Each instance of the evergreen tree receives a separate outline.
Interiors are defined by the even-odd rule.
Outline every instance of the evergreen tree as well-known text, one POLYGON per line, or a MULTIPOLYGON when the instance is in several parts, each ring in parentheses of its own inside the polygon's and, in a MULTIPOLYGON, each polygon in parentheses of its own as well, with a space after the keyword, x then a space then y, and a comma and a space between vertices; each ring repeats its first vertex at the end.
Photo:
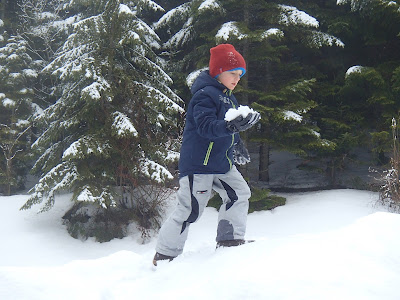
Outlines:
POLYGON ((4 66, 2 70, 4 81, 0 83, 4 97, 14 102, 4 100, 3 103, 7 103, 7 108, 2 110, 3 131, 2 140, 4 156, 6 161, 5 166, 8 184, 7 193, 11 193, 11 177, 13 186, 23 186, 23 181, 29 170, 28 166, 33 158, 31 148, 25 144, 31 143, 32 136, 37 130, 33 124, 28 124, 27 119, 53 101, 52 96, 54 84, 43 69, 51 60, 56 48, 60 46, 60 41, 65 34, 65 22, 62 22, 58 14, 61 6, 61 0, 21 0, 18 4, 18 12, 13 6, 6 3, 7 9, 11 10, 8 16, 19 16, 18 22, 12 22, 13 18, 9 17, 9 30, 15 33, 1 50, 2 54, 1 62, 4 66), (18 185, 16 179, 18 177, 18 185))
MULTIPOLYGON (((183 70, 206 67, 208 62, 209 48, 218 43, 229 42, 235 45, 244 55, 248 63, 248 75, 242 79, 236 91, 241 103, 252 105, 262 112, 261 128, 251 133, 253 140, 261 142, 260 171, 259 179, 268 181, 269 149, 272 146, 305 155, 312 149, 323 148, 331 148, 335 145, 323 139, 317 133, 318 129, 310 120, 308 113, 317 103, 309 99, 312 86, 315 82, 310 66, 302 63, 302 56, 323 46, 343 46, 342 42, 334 36, 318 30, 319 22, 314 18, 293 6, 263 1, 231 1, 188 1, 165 14, 156 25, 157 30, 167 26, 171 36, 164 45, 172 54, 172 62, 177 56, 181 62, 190 61, 195 63, 184 65, 174 64, 183 70), (207 20, 203 17, 202 10, 207 8, 207 20), (202 58, 193 60, 192 55, 202 58)), ((247 140, 245 132, 242 137, 247 140)))
MULTIPOLYGON (((376 163, 382 164, 388 160, 383 156, 390 145, 390 124, 392 117, 398 113, 399 107, 394 88, 395 84, 396 70, 400 64, 400 58, 398 54, 400 50, 400 41, 398 37, 400 26, 398 9, 399 5, 393 1, 347 1, 338 1, 339 6, 331 9, 337 13, 326 16, 331 19, 330 30, 343 39, 346 45, 340 56, 325 52, 325 56, 329 55, 336 64, 331 70, 335 70, 334 76, 325 78, 325 84, 319 88, 320 98, 320 104, 314 114, 323 135, 338 144, 334 152, 320 153, 330 158, 330 167, 332 174, 336 173, 335 169, 342 168, 346 158, 350 158, 353 149, 361 146, 375 153, 376 163)), ((353 161, 357 158, 352 156, 353 161)))
MULTIPOLYGON (((165 62, 156 55, 154 50, 159 48, 159 38, 146 22, 140 18, 145 8, 158 11, 162 8, 154 2, 140 0, 123 2, 118 0, 84 1, 75 0, 65 4, 65 9, 71 12, 79 12, 74 18, 73 31, 54 59, 46 68, 59 78, 61 82, 58 100, 44 111, 36 120, 48 129, 33 144, 34 148, 40 150, 41 154, 33 169, 41 178, 38 184, 34 187, 32 196, 22 208, 28 208, 45 200, 42 210, 48 210, 53 205, 56 193, 63 190, 73 191, 72 201, 94 203, 101 207, 110 208, 120 205, 124 195, 133 200, 147 186, 162 184, 173 177, 168 168, 169 161, 175 158, 177 133, 176 117, 182 110, 179 104, 181 100, 169 87, 173 80, 162 70, 165 62)), ((155 205, 154 199, 146 198, 147 202, 135 203, 137 209, 145 216, 150 207, 155 205)))
MULTIPOLYGON (((186 83, 186 78, 189 73, 203 67, 208 64, 209 50, 210 46, 215 46, 215 41, 213 37, 210 33, 214 32, 217 25, 220 24, 225 11, 220 1, 211 0, 194 0, 190 1, 175 1, 178 5, 167 11, 153 26, 163 42, 162 48, 164 57, 169 63, 167 66, 168 70, 175 82, 174 86, 178 89, 186 100, 190 100, 190 93, 186 83)), ((167 7, 171 7, 172 2, 168 2, 167 7)))
POLYGON ((76 16, 67 17, 64 19, 61 18, 67 14, 61 10, 65 0, 20 0, 19 7, 20 7, 19 16, 18 36, 25 41, 30 55, 35 60, 38 77, 34 87, 36 102, 43 110, 56 101, 56 97, 54 93, 57 83, 45 67, 55 58, 55 54, 65 41, 71 30, 72 23, 75 21, 76 16))
POLYGON ((0 48, 0 75, 2 79, 0 83, 0 171, 0 185, 4 187, 5 195, 9 195, 15 190, 23 186, 24 177, 27 173, 31 157, 29 151, 25 151, 29 148, 31 142, 30 137, 30 117, 34 110, 32 82, 36 80, 37 74, 35 70, 31 68, 34 62, 27 52, 27 46, 24 40, 18 39, 18 37, 12 36, 7 41, 4 47, 0 48))

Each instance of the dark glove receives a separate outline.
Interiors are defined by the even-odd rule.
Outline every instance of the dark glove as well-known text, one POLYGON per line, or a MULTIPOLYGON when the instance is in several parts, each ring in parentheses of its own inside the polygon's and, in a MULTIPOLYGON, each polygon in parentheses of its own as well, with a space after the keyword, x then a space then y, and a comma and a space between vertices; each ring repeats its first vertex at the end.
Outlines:
POLYGON ((227 127, 230 131, 235 132, 243 131, 248 129, 256 124, 260 119, 260 114, 257 112, 250 112, 244 119, 242 115, 237 116, 236 118, 232 120, 227 122, 227 127))
POLYGON ((249 153, 244 144, 242 140, 240 139, 238 143, 234 146, 233 154, 234 162, 238 164, 239 165, 243 165, 250 162, 250 157, 249 153))

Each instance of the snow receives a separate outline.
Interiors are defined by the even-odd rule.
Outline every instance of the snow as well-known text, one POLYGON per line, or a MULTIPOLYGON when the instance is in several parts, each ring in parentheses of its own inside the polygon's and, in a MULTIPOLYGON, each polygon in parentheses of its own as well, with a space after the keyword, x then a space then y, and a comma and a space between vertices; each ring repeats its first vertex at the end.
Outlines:
POLYGON ((304 12, 297 9, 296 7, 284 5, 278 5, 279 7, 282 11, 280 18, 280 22, 281 24, 290 25, 294 24, 297 25, 301 25, 309 27, 313 27, 318 28, 319 24, 318 20, 304 12))
POLYGON ((310 130, 312 134, 318 137, 321 137, 321 134, 318 132, 314 130, 310 130))
POLYGON ((152 160, 146 158, 141 161, 141 172, 152 179, 160 183, 162 183, 163 182, 165 178, 167 178, 171 180, 173 179, 173 175, 163 166, 152 160))
POLYGON ((164 45, 165 47, 169 48, 174 46, 183 45, 187 43, 192 37, 193 25, 192 27, 193 18, 191 17, 190 16, 183 26, 183 28, 173 35, 164 45))
POLYGON ((116 299, 207 299, 289 299, 337 299, 390 300, 398 299, 398 283, 400 279, 400 241, 398 234, 400 227, 400 215, 389 213, 374 205, 379 195, 370 192, 351 190, 334 190, 283 195, 288 198, 286 205, 270 211, 256 212, 248 215, 247 238, 256 239, 256 242, 235 248, 224 248, 215 250, 215 236, 218 214, 214 208, 207 208, 199 222, 192 225, 183 254, 170 263, 162 261, 156 269, 151 264, 157 237, 142 245, 137 230, 128 237, 105 243, 97 243, 90 239, 85 242, 71 238, 60 220, 70 205, 70 194, 58 196, 54 208, 47 213, 37 214, 32 210, 18 211, 29 196, 24 195, 0 197, 0 216, 2 223, 10 225, 0 227, 3 245, 0 260, 0 298, 4 300, 23 299, 35 300, 72 299, 79 300, 116 299))
POLYGON ((265 32, 261 34, 261 38, 264 39, 265 39, 271 36, 283 37, 284 36, 284 32, 277 28, 271 28, 265 31, 265 32))
POLYGON ((363 71, 365 67, 357 65, 355 66, 353 66, 349 68, 346 72, 345 77, 346 78, 350 75, 354 73, 361 73, 363 71))
POLYGON ((220 5, 216 2, 218 1, 212 0, 206 0, 202 2, 198 9, 200 11, 208 9, 215 9, 220 8, 220 5))
POLYGON ((202 72, 208 70, 208 67, 204 67, 204 68, 199 69, 192 72, 186 77, 186 84, 190 89, 196 79, 200 74, 202 72))
POLYGON ((57 28, 67 28, 67 27, 72 25, 77 21, 78 17, 76 16, 71 16, 73 17, 69 17, 64 20, 56 20, 51 23, 51 26, 57 28))
POLYGON ((35 70, 31 69, 24 69, 23 72, 24 75, 28 77, 30 77, 37 78, 38 76, 38 74, 35 70))
POLYGON ((226 112, 224 120, 226 121, 230 121, 241 115, 244 119, 250 113, 255 113, 255 111, 251 108, 247 106, 242 106, 242 105, 237 108, 238 109, 232 108, 231 108, 226 112))
POLYGON ((27 127, 31 124, 30 123, 28 120, 24 120, 18 119, 18 120, 15 124, 16 126, 20 128, 23 127, 27 127))
POLYGON ((101 99, 101 92, 105 91, 106 89, 110 88, 110 86, 107 81, 102 78, 97 79, 101 82, 94 82, 82 89, 81 93, 83 94, 81 95, 86 95, 92 99, 94 100, 98 100, 101 99))
POLYGON ((284 114, 284 119, 287 120, 293 120, 299 122, 301 122, 303 118, 302 116, 292 111, 285 111, 284 114))
POLYGON ((141 2, 145 3, 147 7, 151 8, 154 11, 166 11, 162 8, 163 7, 159 5, 153 1, 149 0, 141 0, 141 2))
POLYGON ((9 98, 4 98, 2 101, 3 106, 6 107, 14 107, 16 104, 17 103, 13 100, 9 98))
POLYGON ((129 15, 136 16, 136 13, 131 10, 127 5, 123 4, 120 3, 119 8, 119 13, 120 15, 123 14, 129 15))
POLYGON ((114 116, 114 121, 112 125, 113 130, 117 133, 118 136, 122 137, 131 136, 135 137, 139 135, 136 129, 128 116, 118 111, 114 113, 113 118, 114 116))
POLYGON ((336 46, 344 48, 345 44, 339 39, 336 37, 326 33, 315 31, 313 31, 311 36, 312 44, 319 48, 323 46, 324 45, 331 46, 336 45, 336 46))
POLYGON ((226 41, 231 37, 235 37, 240 40, 247 37, 247 35, 246 34, 242 34, 234 21, 229 22, 225 23, 224 23, 218 31, 215 37, 216 37, 217 40, 221 40, 226 41))
POLYGON ((176 18, 185 18, 189 13, 191 9, 190 3, 185 3, 180 5, 175 8, 170 10, 163 15, 158 21, 153 24, 154 29, 158 29, 169 24, 170 23, 176 18))

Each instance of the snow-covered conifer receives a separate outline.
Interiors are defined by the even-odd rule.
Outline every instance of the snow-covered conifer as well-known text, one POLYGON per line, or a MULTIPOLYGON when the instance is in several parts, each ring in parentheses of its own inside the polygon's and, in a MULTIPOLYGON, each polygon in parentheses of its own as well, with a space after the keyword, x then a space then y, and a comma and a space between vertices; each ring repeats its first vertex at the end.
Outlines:
POLYGON ((34 61, 27 52, 27 46, 25 41, 18 38, 12 35, 6 42, 4 46, 0 48, 0 76, 2 79, 0 83, 0 184, 5 188, 4 192, 8 195, 20 185, 23 184, 23 179, 29 160, 29 151, 26 151, 30 143, 30 117, 34 109, 34 100, 33 84, 36 79, 37 75, 36 71, 32 68, 34 61))
POLYGON ((34 142, 33 147, 42 151, 33 169, 42 177, 32 191, 32 196, 23 208, 45 201, 42 210, 47 210, 52 206, 56 193, 62 190, 73 191, 73 201, 93 202, 105 208, 115 206, 122 200, 121 189, 132 194, 135 188, 146 185, 159 184, 173 177, 168 168, 168 155, 177 151, 174 141, 178 136, 176 116, 183 110, 180 106, 181 100, 170 88, 172 80, 164 70, 165 62, 155 54, 154 49, 160 48, 160 38, 139 14, 144 5, 149 9, 160 10, 154 1, 96 1, 96 6, 90 1, 71 0, 65 4, 64 9, 80 13, 74 16, 73 31, 57 54, 55 58, 45 69, 51 72, 61 80, 58 100, 35 119, 48 129, 34 142))
POLYGON ((221 1, 215 0, 193 0, 187 1, 168 11, 156 22, 152 25, 163 41, 162 48, 165 52, 163 53, 171 63, 168 67, 175 72, 183 72, 193 71, 193 67, 199 67, 208 54, 207 41, 208 36, 223 19, 225 12, 221 1))

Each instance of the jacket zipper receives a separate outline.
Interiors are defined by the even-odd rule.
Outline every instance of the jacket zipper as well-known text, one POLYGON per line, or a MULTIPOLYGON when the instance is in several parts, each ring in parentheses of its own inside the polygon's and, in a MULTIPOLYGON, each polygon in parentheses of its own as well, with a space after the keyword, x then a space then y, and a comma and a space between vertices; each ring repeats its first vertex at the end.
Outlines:
POLYGON ((208 163, 211 151, 213 147, 214 142, 211 141, 209 144, 208 148, 203 164, 205 167, 208 163))

